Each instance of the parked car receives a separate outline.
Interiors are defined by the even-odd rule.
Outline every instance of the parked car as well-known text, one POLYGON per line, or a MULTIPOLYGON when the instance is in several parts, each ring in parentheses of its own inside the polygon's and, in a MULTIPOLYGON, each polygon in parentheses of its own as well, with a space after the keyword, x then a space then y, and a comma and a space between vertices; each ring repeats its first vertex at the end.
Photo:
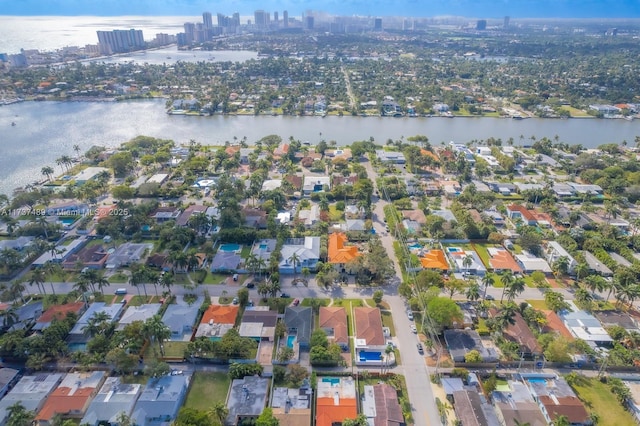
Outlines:
POLYGON ((422 345, 423 344, 419 343, 418 342, 417 347, 419 354, 423 355, 424 354, 424 350, 422 345))
POLYGON ((496 299, 491 295, 486 295, 486 298, 485 299, 490 301, 494 301, 496 299))
POLYGON ((290 298, 290 295, 286 293, 283 293, 279 296, 282 298, 290 298))
POLYGON ((232 301, 233 306, 234 305, 236 305, 240 302, 239 301, 237 297, 234 297, 232 301))
POLYGON ((248 289, 252 289, 255 288, 255 283, 252 281, 251 281, 247 283, 246 286, 248 289))
POLYGON ((407 315, 409 320, 413 321, 414 319, 413 312, 411 311, 407 311, 407 315))
POLYGON ((300 300, 298 299, 294 299, 293 303, 291 304, 294 306, 298 306, 300 302, 300 300))
POLYGON ((411 324, 410 329, 411 327, 411 331, 415 334, 417 334, 417 329, 415 325, 416 324, 411 324))
POLYGON ((119 288, 115 291, 115 295, 126 295, 127 293, 127 289, 125 288, 119 288))
POLYGON ((233 274, 233 281, 238 281, 238 276, 239 278, 238 274, 233 274))

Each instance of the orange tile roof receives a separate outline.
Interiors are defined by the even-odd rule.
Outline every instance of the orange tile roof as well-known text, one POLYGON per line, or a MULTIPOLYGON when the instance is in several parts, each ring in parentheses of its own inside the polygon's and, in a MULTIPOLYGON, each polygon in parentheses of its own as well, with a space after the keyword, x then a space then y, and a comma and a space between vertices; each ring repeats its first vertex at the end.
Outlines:
POLYGON ((61 320, 66 318, 67 314, 72 312, 74 313, 78 313, 82 310, 84 306, 84 302, 76 302, 74 303, 70 303, 63 305, 59 305, 53 306, 46 310, 40 317, 37 321, 39 323, 47 323, 51 322, 55 319, 61 320))
POLYGON ((377 308, 359 307, 354 309, 356 336, 356 338, 365 340, 368 346, 380 346, 385 344, 385 339, 382 327, 381 311, 377 308))
POLYGON ((421 155, 428 156, 432 158, 437 161, 439 161, 439 157, 433 152, 428 150, 422 149, 420 151, 421 155))
POLYGON ((528 221, 537 221, 536 217, 528 209, 521 205, 515 204, 510 205, 506 208, 510 211, 514 212, 518 212, 521 214, 522 218, 528 221))
POLYGON ((109 216, 112 211, 116 209, 117 205, 112 205, 110 206, 103 207, 99 207, 96 209, 96 213, 94 217, 95 220, 100 220, 104 218, 109 216))
POLYGON ((335 341, 334 342, 348 344, 347 319, 346 311, 344 307, 321 307, 319 311, 319 327, 324 329, 333 328, 333 337, 335 341))
POLYGON ((236 319, 239 311, 239 306, 214 305, 210 305, 202 317, 201 324, 209 323, 212 319, 214 324, 235 324, 236 319))
POLYGON ((448 270, 449 266, 447 262, 443 251, 438 249, 432 249, 425 253, 420 259, 421 264, 423 268, 428 269, 433 269, 448 270))
POLYGON ((358 416, 357 409, 356 399, 352 398, 339 398, 339 405, 335 405, 334 399, 327 397, 318 397, 316 405, 316 426, 332 426, 336 423, 340 424, 347 419, 354 419, 358 416))
POLYGON ((546 333, 553 331, 564 337, 570 341, 575 340, 571 333, 566 327, 563 322, 558 315, 554 312, 550 310, 541 310, 545 315, 547 319, 547 324, 543 327, 543 331, 546 333))
POLYGON ((491 252, 489 252, 490 256, 489 262, 492 268, 502 270, 510 270, 514 272, 522 272, 520 267, 512 256, 506 249, 500 249, 491 256, 491 252))
POLYGON ((344 246, 348 239, 345 233, 333 233, 329 235, 328 248, 328 258, 330 263, 341 263, 339 264, 348 263, 360 255, 356 246, 344 246))

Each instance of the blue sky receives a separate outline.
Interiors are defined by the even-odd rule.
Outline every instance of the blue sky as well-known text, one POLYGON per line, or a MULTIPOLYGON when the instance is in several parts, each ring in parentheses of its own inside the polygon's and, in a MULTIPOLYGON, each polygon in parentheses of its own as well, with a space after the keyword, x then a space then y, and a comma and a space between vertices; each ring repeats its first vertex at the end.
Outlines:
POLYGON ((338 15, 414 16, 419 17, 450 15, 484 18, 494 18, 509 15, 515 18, 573 18, 640 18, 640 0, 440 0, 220 0, 216 1, 208 0, 0 0, 0 15, 85 15, 108 16, 133 15, 198 15, 205 11, 225 13, 229 15, 236 11, 243 15, 250 15, 257 9, 276 11, 288 10, 290 15, 298 15, 309 9, 323 11, 338 15))

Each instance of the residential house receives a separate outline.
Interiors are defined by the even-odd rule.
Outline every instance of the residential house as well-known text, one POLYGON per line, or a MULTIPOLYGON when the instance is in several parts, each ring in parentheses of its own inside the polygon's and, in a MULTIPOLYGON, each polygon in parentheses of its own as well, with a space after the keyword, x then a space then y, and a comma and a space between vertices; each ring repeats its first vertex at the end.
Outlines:
POLYGON ((614 252, 608 252, 608 254, 618 265, 626 267, 629 267, 633 264, 630 262, 625 258, 619 254, 614 252))
POLYGON ((13 387, 0 401, 0 425, 6 425, 9 414, 8 408, 19 402, 27 410, 36 413, 41 410, 47 398, 54 389, 58 386, 64 375, 56 373, 39 373, 41 374, 23 376, 13 387))
POLYGON ((592 313, 595 316, 605 329, 614 326, 619 326, 630 332, 639 332, 640 328, 634 317, 624 312, 616 310, 609 310, 605 311, 599 311, 592 313))
POLYGON ((10 249, 21 252, 22 251, 33 243, 34 237, 28 236, 22 236, 15 239, 0 240, 0 251, 7 249, 10 249))
POLYGON ((282 259, 279 265, 279 270, 280 274, 301 273, 303 268, 307 268, 312 272, 317 269, 317 264, 320 259, 320 247, 321 237, 308 237, 287 240, 281 249, 281 253, 282 259), (296 256, 298 260, 294 263, 292 259, 296 256))
POLYGON ((302 189, 305 196, 309 196, 311 193, 315 193, 327 191, 331 190, 331 176, 315 176, 305 175, 302 189))
POLYGON ((349 241, 345 233, 333 233, 329 235, 328 244, 328 261, 341 273, 352 273, 349 263, 355 260, 361 254, 359 251, 357 246, 353 245, 344 245, 349 241))
POLYGON ((15 384, 18 380, 20 371, 12 368, 0 367, 0 399, 2 399, 7 393, 15 384))
POLYGON ((218 251, 212 260, 210 270, 214 273, 219 272, 228 273, 237 272, 239 268, 243 261, 241 255, 234 252, 218 251))
POLYGON ((365 232, 366 230, 366 225, 364 220, 360 219, 346 219, 345 223, 341 227, 343 231, 348 232, 365 232))
POLYGON ((443 251, 438 249, 432 249, 428 250, 421 250, 419 255, 421 266, 425 269, 437 270, 443 272, 449 270, 449 265, 447 261, 446 257, 443 251))
POLYGON ((85 215, 90 213, 91 211, 90 207, 87 204, 74 200, 57 203, 47 206, 45 212, 47 216, 80 216, 85 215))
POLYGON ((442 190, 443 194, 448 198, 453 198, 457 196, 462 192, 462 188, 459 182, 451 180, 447 180, 440 183, 442 190))
POLYGON ((49 395, 40 411, 36 414, 35 421, 40 425, 49 425, 57 414, 65 417, 82 418, 91 401, 105 380, 105 372, 101 371, 97 371, 89 373, 67 373, 56 389, 49 395))
POLYGON ((206 337, 215 341, 221 339, 224 334, 234 327, 239 310, 239 306, 235 305, 210 305, 204 313, 195 335, 196 338, 201 337, 206 337))
POLYGON ((109 321, 113 323, 118 321, 124 309, 124 305, 121 303, 116 303, 109 305, 103 302, 94 302, 87 308, 69 333, 67 339, 70 349, 75 350, 83 350, 91 337, 86 330, 88 324, 92 317, 99 313, 104 313, 109 317, 109 321))
POLYGON ((65 245, 59 242, 55 247, 55 251, 47 250, 34 261, 32 263, 32 268, 44 266, 45 264, 50 262, 57 263, 63 263, 73 254, 80 250, 88 241, 85 237, 81 237, 76 239, 65 245))
POLYGON ((289 144, 282 142, 279 146, 274 149, 273 155, 275 159, 279 159, 288 155, 290 146, 289 144))
POLYGON ((352 153, 350 148, 338 148, 334 149, 329 149, 325 151, 325 156, 330 157, 328 158, 336 159, 340 158, 349 161, 352 159, 352 153))
MULTIPOLYGON (((455 216, 451 210, 445 209, 443 210, 433 210, 431 211, 431 215, 439 216, 448 222, 453 222, 457 221, 456 217, 455 216)), ((425 222, 423 223, 426 223, 426 219, 425 217, 425 222)))
POLYGON ((547 319, 547 323, 542 327, 542 333, 555 333, 556 335, 564 337, 567 341, 571 341, 575 340, 574 335, 568 330, 563 321, 554 311, 548 310, 541 310, 545 315, 547 319))
POLYGON ((283 180, 281 179, 268 179, 264 181, 262 186, 261 191, 272 191, 277 189, 281 187, 282 185, 283 180))
POLYGON ((157 314, 161 307, 161 303, 151 303, 138 306, 129 306, 119 321, 116 330, 121 331, 128 325, 136 321, 141 321, 143 322, 157 314))
POLYGON ((66 318, 68 314, 74 314, 79 316, 87 309, 87 305, 83 302, 75 302, 73 303, 69 303, 62 305, 55 305, 46 310, 37 320, 33 328, 34 331, 42 331, 49 327, 54 320, 62 320, 66 318))
POLYGON ((131 416, 135 404, 141 392, 141 384, 127 384, 121 383, 119 377, 108 377, 99 391, 87 409, 85 414, 79 424, 94 426, 116 426, 119 424, 118 419, 121 414, 131 416))
POLYGON ((359 207, 355 205, 347 205, 345 208, 345 219, 348 220, 364 220, 365 218, 365 211, 363 207, 359 207))
POLYGON ((313 400, 313 392, 308 384, 303 384, 302 388, 296 389, 277 387, 273 388, 271 399, 271 404, 273 416, 278 420, 280 426, 309 426, 311 423, 311 404, 313 400))
POLYGON ((469 351, 474 350, 479 352, 484 362, 494 362, 498 360, 498 354, 494 348, 485 348, 483 345, 479 335, 475 330, 455 330, 451 329, 444 331, 444 336, 447 348, 454 362, 465 362, 465 356, 469 351))
POLYGON ((257 418, 261 414, 265 407, 267 402, 267 397, 270 384, 270 379, 257 376, 246 376, 242 379, 235 379, 231 384, 228 394, 226 404, 229 412, 224 424, 236 426, 242 424, 246 421, 257 418))
POLYGON ((575 192, 573 188, 573 187, 566 183, 560 182, 555 182, 552 187, 552 189, 556 196, 560 198, 565 198, 574 196, 575 192))
POLYGON ((267 223, 267 213, 263 210, 247 207, 242 210, 242 215, 244 218, 244 225, 248 227, 259 229, 266 229, 267 223))
POLYGON ((514 256, 519 265, 522 269, 523 272, 530 273, 536 271, 540 271, 546 274, 550 274, 552 270, 547 261, 532 254, 527 252, 522 253, 514 256))
POLYGON ((493 392, 492 397, 495 408, 501 423, 507 426, 517 426, 525 424, 532 426, 545 426, 548 424, 526 385, 518 381, 509 380, 507 383, 508 390, 502 388, 493 392))
POLYGON ((539 374, 533 375, 523 375, 525 382, 538 405, 545 419, 549 423, 553 423, 559 416, 565 416, 571 425, 588 425, 592 424, 591 420, 587 411, 584 406, 564 379, 554 375, 539 374), (531 378, 536 380, 527 380, 531 378))
POLYGON ((446 251, 450 259, 455 267, 456 271, 460 271, 466 274, 471 274, 479 276, 484 276, 487 271, 478 254, 474 251, 468 251, 458 247, 447 247, 446 251), (466 264, 468 258, 471 264, 466 264))
POLYGON ((362 411, 367 418, 369 425, 376 426, 403 426, 406 424, 403 416, 402 409, 399 403, 396 389, 392 386, 388 384, 378 384, 373 386, 369 385, 364 385, 364 395, 362 395, 362 411))
POLYGON ((193 216, 197 214, 202 214, 206 213, 207 206, 201 205, 190 205, 180 214, 176 220, 176 226, 187 226, 189 223, 189 219, 193 216))
POLYGON ((320 221, 320 214, 319 205, 313 202, 310 209, 306 209, 298 211, 298 221, 302 223, 307 229, 311 227, 320 221))
POLYGON ((406 160, 404 154, 401 152, 394 151, 376 150, 375 153, 379 161, 383 163, 400 164, 405 164, 406 160))
POLYGON ((262 259, 268 265, 272 253, 275 249, 277 243, 277 239, 263 239, 254 243, 251 250, 251 254, 258 259, 262 259))
POLYGON ((336 174, 332 176, 332 187, 336 188, 334 187, 341 185, 347 185, 351 186, 355 184, 359 179, 358 175, 354 174, 348 175, 350 176, 345 176, 337 174, 336 174))
POLYGON ((457 418, 460 419, 462 424, 466 426, 491 426, 487 413, 483 408, 483 405, 480 396, 476 390, 461 390, 453 392, 454 408, 457 418))
POLYGON ((339 345, 344 350, 348 350, 349 346, 349 336, 346 311, 344 307, 320 307, 319 312, 319 328, 325 331, 330 341, 331 341, 339 345))
POLYGON ((109 254, 106 263, 106 269, 115 269, 135 263, 141 263, 147 253, 153 251, 153 245, 145 243, 135 243, 127 242, 117 247, 113 253, 109 254))
POLYGON ((243 337, 249 337, 259 341, 264 341, 273 342, 275 339, 275 330, 278 318, 278 313, 275 311, 268 310, 268 307, 249 307, 245 309, 239 329, 239 334, 243 337))
POLYGON ((319 379, 316 388, 316 395, 315 426, 334 426, 340 424, 347 419, 355 419, 358 415, 358 404, 355 380, 351 377, 341 377, 323 377, 319 379))
MULTIPOLYGON (((542 348, 538 342, 536 337, 533 333, 520 313, 516 312, 512 319, 513 323, 508 324, 502 331, 503 335, 506 339, 519 345, 519 349, 518 351, 521 356, 528 358, 534 358, 542 355, 542 348)), ((498 310, 494 308, 489 310, 490 317, 494 318, 499 314, 498 310)))
POLYGON ((354 315, 354 321, 355 335, 354 344, 356 351, 355 357, 357 364, 371 365, 372 363, 383 362, 384 350, 387 345, 382 323, 381 313, 379 308, 360 307, 353 309, 354 315), (377 359, 372 358, 372 354, 377 354, 377 359))
POLYGON ((574 312, 562 311, 559 315, 567 328, 572 334, 576 338, 584 340, 591 346, 595 348, 597 346, 610 346, 613 344, 613 340, 608 334, 599 321, 592 315, 584 311, 578 311, 574 312))
POLYGON ((545 253, 546 259, 550 265, 554 265, 556 261, 562 257, 566 258, 567 262, 567 272, 570 274, 574 272, 577 262, 558 242, 554 241, 549 241, 546 246, 545 253))
POLYGON ((31 327, 35 322, 41 316, 43 312, 43 301, 36 301, 36 302, 17 307, 15 310, 17 316, 17 320, 10 328, 10 330, 16 330, 27 329, 31 327))
POLYGON ((178 411, 182 405, 189 387, 191 376, 187 374, 182 375, 169 375, 158 378, 153 378, 148 381, 144 390, 138 399, 135 405, 131 416, 133 425, 141 426, 161 426, 169 424, 176 418, 178 411))
POLYGON ((596 274, 600 275, 604 277, 610 277, 614 274, 611 270, 591 253, 587 251, 582 251, 585 261, 588 265, 590 274, 596 274))
POLYGON ((513 204, 506 207, 508 217, 514 221, 521 220, 524 225, 534 226, 538 223, 533 213, 523 206, 518 204, 513 204))
POLYGON ((491 267, 497 273, 501 273, 506 270, 510 270, 514 273, 518 273, 522 270, 516 261, 510 253, 510 252, 502 247, 488 247, 487 250, 490 256, 489 263, 491 267))
POLYGON ((80 264, 83 266, 79 269, 87 268, 94 269, 103 269, 109 256, 106 247, 99 245, 89 245, 84 247, 75 253, 70 254, 62 263, 62 267, 65 269, 77 269, 80 264))
POLYGON ((421 209, 415 209, 413 210, 406 210, 402 211, 402 214, 403 218, 409 220, 417 222, 420 226, 424 226, 426 223, 426 217, 424 213, 421 209))
POLYGON ((284 318, 284 322, 287 328, 287 334, 296 336, 295 342, 298 344, 300 349, 309 349, 311 333, 313 325, 313 313, 311 307, 295 306, 289 306, 285 308, 284 318))
POLYGON ((176 221, 181 214, 181 211, 177 207, 169 206, 161 206, 163 207, 158 207, 155 211, 150 214, 150 217, 154 219, 158 223, 163 223, 172 220, 176 221))
POLYGON ((190 341, 194 330, 194 325, 198 312, 197 307, 201 305, 201 302, 188 305, 183 303, 177 304, 169 304, 162 318, 162 322, 170 329, 171 333, 169 340, 176 341, 190 341))

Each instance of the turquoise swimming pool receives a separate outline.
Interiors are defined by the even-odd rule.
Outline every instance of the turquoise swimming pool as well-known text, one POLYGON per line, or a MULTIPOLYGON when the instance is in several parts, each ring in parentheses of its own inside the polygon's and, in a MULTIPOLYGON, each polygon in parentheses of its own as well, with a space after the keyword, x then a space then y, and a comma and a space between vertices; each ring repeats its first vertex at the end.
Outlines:
POLYGON ((414 243, 410 245, 408 245, 408 247, 409 249, 414 250, 418 250, 422 249, 422 245, 418 243, 414 243))
POLYGON ((231 243, 224 243, 226 244, 221 244, 219 248, 219 251, 224 252, 238 252, 241 250, 241 246, 239 244, 231 243))
POLYGON ((287 338, 287 345, 289 348, 293 348, 296 337, 295 335, 289 335, 287 338))
POLYGON ((382 359, 382 353, 378 351, 360 351, 359 354, 359 359, 361 362, 374 361, 381 361, 382 359))
POLYGON ((461 250, 460 248, 456 247, 447 247, 447 251, 450 253, 460 252, 461 250))

